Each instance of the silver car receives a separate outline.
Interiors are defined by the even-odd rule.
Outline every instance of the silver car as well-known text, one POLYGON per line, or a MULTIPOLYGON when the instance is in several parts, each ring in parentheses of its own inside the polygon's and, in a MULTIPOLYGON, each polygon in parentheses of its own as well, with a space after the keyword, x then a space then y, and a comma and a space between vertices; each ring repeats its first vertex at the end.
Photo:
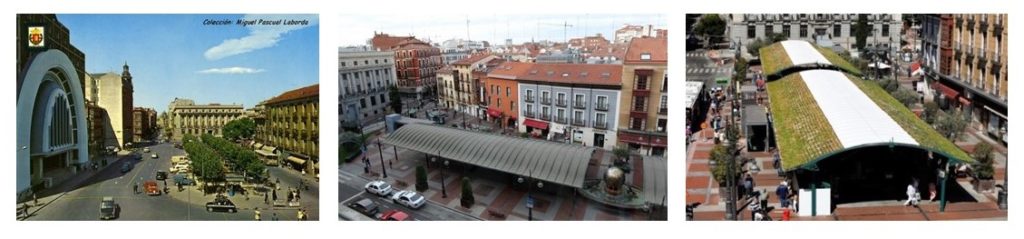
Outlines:
POLYGON ((407 190, 403 190, 395 193, 392 197, 392 201, 397 204, 399 204, 415 209, 422 207, 426 202, 426 198, 419 194, 414 191, 407 190))

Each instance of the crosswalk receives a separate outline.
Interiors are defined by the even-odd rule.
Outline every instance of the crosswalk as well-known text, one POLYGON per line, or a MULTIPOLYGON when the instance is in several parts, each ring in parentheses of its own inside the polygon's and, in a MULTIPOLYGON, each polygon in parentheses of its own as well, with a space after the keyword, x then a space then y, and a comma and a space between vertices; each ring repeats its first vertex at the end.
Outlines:
POLYGON ((687 68, 687 74, 700 74, 721 73, 727 73, 731 71, 733 69, 726 67, 712 68, 702 67, 698 67, 696 68, 687 68))
POLYGON ((707 52, 701 51, 696 51, 692 52, 688 52, 686 53, 686 57, 702 57, 707 55, 707 52))
POLYGON ((339 168, 338 173, 338 178, 339 184, 344 184, 352 180, 357 178, 358 176, 350 172, 345 171, 339 168))

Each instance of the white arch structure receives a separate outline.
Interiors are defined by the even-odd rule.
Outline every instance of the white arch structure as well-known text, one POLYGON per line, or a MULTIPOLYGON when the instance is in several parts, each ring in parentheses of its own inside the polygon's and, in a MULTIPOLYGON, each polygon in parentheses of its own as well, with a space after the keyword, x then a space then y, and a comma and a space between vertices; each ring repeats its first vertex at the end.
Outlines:
POLYGON ((32 156, 46 157, 64 153, 76 160, 67 163, 76 165, 88 163, 88 125, 86 119, 87 113, 81 84, 76 69, 68 57, 61 51, 52 49, 35 55, 20 76, 23 83, 17 96, 17 127, 16 186, 19 197, 30 190, 32 185, 32 156))

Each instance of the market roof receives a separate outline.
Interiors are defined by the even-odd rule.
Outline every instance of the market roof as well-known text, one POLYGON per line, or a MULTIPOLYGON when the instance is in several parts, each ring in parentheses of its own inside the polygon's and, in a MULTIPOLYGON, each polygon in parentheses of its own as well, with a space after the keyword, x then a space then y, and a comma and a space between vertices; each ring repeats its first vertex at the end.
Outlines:
POLYGON ((765 109, 761 106, 757 105, 753 105, 751 106, 747 106, 743 108, 743 121, 744 125, 767 125, 768 121, 765 109))
MULTIPOLYGON (((782 158, 782 167, 787 171, 810 165, 835 153, 856 148, 877 145, 898 145, 902 147, 914 147, 938 153, 957 161, 974 161, 966 153, 936 131, 875 83, 863 80, 856 76, 833 69, 815 69, 811 68, 792 71, 768 83, 768 91, 776 139, 782 158)), ((820 59, 829 59, 827 50, 810 51, 809 42, 785 41, 771 46, 775 50, 761 48, 763 65, 776 67, 787 64, 823 64, 820 59), (785 49, 783 57, 774 56, 780 48, 785 49)))
POLYGON ((820 68, 828 69, 833 68, 857 75, 862 74, 859 69, 839 55, 829 49, 813 45, 810 42, 798 40, 787 40, 763 47, 759 50, 762 63, 762 69, 766 75, 775 75, 791 68, 799 67, 820 68))
POLYGON ((954 160, 963 161, 973 161, 961 149, 938 133, 875 83, 833 70, 808 70, 788 75, 768 83, 768 91, 778 147, 782 155, 782 167, 786 170, 792 170, 814 162, 837 152, 860 147, 886 144, 920 148, 942 154, 954 160))
POLYGON ((643 189, 645 202, 652 204, 665 206, 666 202, 665 198, 668 193, 667 180, 667 161, 664 157, 656 156, 644 156, 643 161, 643 189))
POLYGON ((568 144, 490 134, 426 124, 407 124, 383 139, 384 143, 442 157, 464 163, 517 175, 528 176, 547 182, 578 188, 582 188, 587 167, 596 149, 573 144, 568 144))

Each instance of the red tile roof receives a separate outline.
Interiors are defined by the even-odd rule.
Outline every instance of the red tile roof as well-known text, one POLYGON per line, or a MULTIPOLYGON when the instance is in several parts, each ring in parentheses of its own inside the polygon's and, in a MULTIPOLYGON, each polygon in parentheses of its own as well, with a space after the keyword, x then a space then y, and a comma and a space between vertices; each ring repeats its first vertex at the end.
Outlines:
POLYGON ((451 64, 454 65, 462 65, 464 66, 473 64, 493 55, 489 53, 481 53, 477 54, 473 54, 466 58, 464 58, 453 63, 451 64))
POLYGON ((506 62, 493 70, 488 76, 498 78, 519 80, 520 81, 539 81, 555 83, 581 84, 592 85, 606 85, 617 86, 621 85, 622 65, 616 65, 567 64, 544 64, 513 62, 506 62))
POLYGON ((384 50, 388 50, 397 47, 401 42, 415 38, 411 36, 393 36, 386 34, 382 33, 378 33, 371 39, 371 43, 375 49, 376 48, 384 50))
POLYGON ((630 42, 629 48, 626 52, 625 60, 625 64, 638 63, 642 64, 647 63, 667 63, 668 58, 667 45, 667 38, 633 38, 630 42), (650 54, 650 59, 645 60, 640 57, 644 54, 650 54))
POLYGON ((265 104, 268 105, 287 101, 309 97, 318 97, 319 93, 319 84, 315 84, 285 92, 271 99, 266 101, 265 104))

